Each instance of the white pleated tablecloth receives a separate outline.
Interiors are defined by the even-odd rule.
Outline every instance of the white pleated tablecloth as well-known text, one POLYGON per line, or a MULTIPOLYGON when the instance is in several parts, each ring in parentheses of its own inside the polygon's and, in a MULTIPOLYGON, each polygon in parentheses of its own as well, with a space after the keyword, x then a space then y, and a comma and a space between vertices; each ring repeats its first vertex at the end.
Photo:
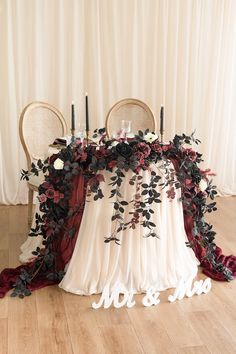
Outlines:
MULTIPOLYGON (((101 293, 105 286, 109 285, 111 291, 117 282, 121 283, 125 290, 137 293, 146 292, 151 286, 157 291, 162 291, 166 289, 176 287, 181 278, 190 276, 195 277, 198 269, 198 262, 192 249, 186 246, 187 237, 184 228, 182 204, 179 200, 180 190, 176 190, 176 197, 172 200, 167 197, 166 190, 158 187, 162 203, 153 203, 151 207, 154 211, 151 219, 156 225, 156 230, 159 237, 143 237, 148 231, 138 224, 135 229, 128 229, 117 234, 120 240, 121 246, 113 242, 104 243, 105 237, 109 237, 115 226, 111 219, 114 212, 113 205, 115 198, 109 198, 111 187, 109 185, 111 173, 106 170, 103 174, 106 180, 101 185, 105 198, 94 201, 92 196, 87 199, 78 237, 72 257, 66 268, 66 273, 59 286, 66 291, 77 294, 86 295, 101 293)), ((133 174, 130 170, 126 175, 121 187, 122 199, 128 201, 133 199, 136 187, 129 184, 129 180, 133 174)), ((142 171, 143 183, 149 183, 151 175, 149 171, 142 171)), ((129 211, 133 211, 130 205, 126 209, 124 217, 126 221, 130 220, 129 211)))

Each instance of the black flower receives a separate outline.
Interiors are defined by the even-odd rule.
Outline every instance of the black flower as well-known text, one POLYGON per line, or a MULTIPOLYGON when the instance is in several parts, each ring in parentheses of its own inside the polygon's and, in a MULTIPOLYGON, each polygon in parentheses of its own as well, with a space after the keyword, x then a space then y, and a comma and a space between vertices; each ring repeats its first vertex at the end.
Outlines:
POLYGON ((132 154, 132 148, 127 144, 122 142, 122 143, 117 144, 116 147, 116 151, 122 156, 126 158, 129 158, 132 154))

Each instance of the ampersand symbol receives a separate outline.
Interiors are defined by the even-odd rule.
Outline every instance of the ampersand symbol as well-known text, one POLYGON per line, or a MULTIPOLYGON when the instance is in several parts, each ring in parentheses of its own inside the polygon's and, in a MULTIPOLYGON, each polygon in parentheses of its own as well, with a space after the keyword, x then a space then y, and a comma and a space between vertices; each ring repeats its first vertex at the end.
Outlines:
POLYGON ((152 287, 148 289, 146 294, 142 300, 142 304, 146 307, 150 307, 150 306, 159 304, 160 302, 159 297, 160 293, 155 291, 154 287, 152 287))

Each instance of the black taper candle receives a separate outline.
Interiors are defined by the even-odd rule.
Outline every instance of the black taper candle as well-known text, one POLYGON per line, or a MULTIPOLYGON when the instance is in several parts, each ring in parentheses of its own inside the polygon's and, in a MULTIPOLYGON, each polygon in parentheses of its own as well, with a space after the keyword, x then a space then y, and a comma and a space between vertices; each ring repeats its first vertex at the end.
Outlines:
POLYGON ((160 134, 163 135, 164 129, 164 108, 165 107, 161 106, 160 115, 160 134))
POLYGON ((88 104, 88 96, 87 92, 85 97, 86 111, 86 132, 89 132, 89 119, 88 104))
POLYGON ((74 103, 72 100, 71 111, 71 130, 74 131, 75 129, 75 116, 74 107, 74 103))

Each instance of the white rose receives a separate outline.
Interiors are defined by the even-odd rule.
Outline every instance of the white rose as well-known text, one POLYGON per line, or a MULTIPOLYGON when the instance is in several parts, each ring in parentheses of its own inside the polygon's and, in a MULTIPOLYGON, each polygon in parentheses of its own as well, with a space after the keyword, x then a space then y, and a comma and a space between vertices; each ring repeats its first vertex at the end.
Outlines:
POLYGON ((54 168, 54 169, 58 170, 62 170, 64 166, 64 161, 59 158, 57 158, 54 162, 53 164, 54 168))
POLYGON ((148 133, 144 136, 144 140, 149 143, 151 143, 157 139, 159 137, 155 134, 153 133, 148 132, 150 133, 148 133))
POLYGON ((208 185, 207 181, 205 179, 201 179, 200 183, 199 184, 199 189, 203 192, 207 189, 208 185))

